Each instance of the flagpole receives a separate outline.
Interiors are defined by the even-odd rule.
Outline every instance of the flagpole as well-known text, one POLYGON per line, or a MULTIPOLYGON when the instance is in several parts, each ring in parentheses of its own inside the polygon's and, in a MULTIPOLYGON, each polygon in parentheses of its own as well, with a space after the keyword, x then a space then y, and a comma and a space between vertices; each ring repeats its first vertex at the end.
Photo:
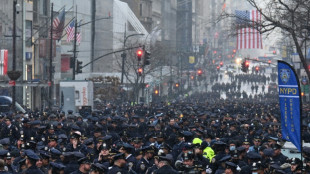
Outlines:
POLYGON ((50 53, 49 57, 50 55, 49 64, 49 84, 48 82, 49 88, 49 97, 48 106, 49 110, 51 110, 52 102, 52 84, 53 86, 52 81, 52 60, 53 54, 52 56, 53 52, 52 54, 53 46, 53 2, 51 5, 51 21, 50 38, 50 53))
POLYGON ((74 38, 74 42, 73 47, 74 45, 73 50, 73 62, 74 62, 73 66, 72 70, 73 68, 72 80, 75 80, 75 76, 76 72, 75 73, 76 69, 76 48, 77 32, 77 7, 76 5, 76 10, 75 15, 76 15, 75 19, 75 23, 74 38))

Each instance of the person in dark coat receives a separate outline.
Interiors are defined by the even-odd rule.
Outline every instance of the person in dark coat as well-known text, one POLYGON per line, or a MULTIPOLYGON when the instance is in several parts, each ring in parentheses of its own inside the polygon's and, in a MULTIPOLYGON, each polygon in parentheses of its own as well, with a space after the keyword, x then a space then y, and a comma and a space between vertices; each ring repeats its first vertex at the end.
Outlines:
POLYGON ((90 171, 91 167, 91 163, 87 157, 84 157, 78 160, 79 165, 79 169, 71 173, 72 174, 88 174, 90 171))
POLYGON ((114 163, 111 169, 109 170, 107 174, 125 174, 129 173, 125 170, 126 163, 125 156, 123 153, 119 153, 117 154, 113 157, 114 163))
POLYGON ((174 170, 171 166, 171 164, 170 164, 173 160, 172 155, 169 159, 169 156, 159 156, 159 161, 158 165, 159 169, 154 171, 154 174, 168 174, 166 173, 173 174, 178 174, 178 171, 174 170))
POLYGON ((43 172, 39 169, 37 168, 36 163, 39 159, 40 159, 38 155, 36 154, 31 150, 27 150, 25 151, 26 157, 26 163, 25 161, 27 168, 28 169, 24 172, 27 174, 43 174, 43 172))
POLYGON ((7 172, 4 170, 5 164, 4 160, 2 159, 0 159, 0 174, 9 174, 9 172, 7 172))

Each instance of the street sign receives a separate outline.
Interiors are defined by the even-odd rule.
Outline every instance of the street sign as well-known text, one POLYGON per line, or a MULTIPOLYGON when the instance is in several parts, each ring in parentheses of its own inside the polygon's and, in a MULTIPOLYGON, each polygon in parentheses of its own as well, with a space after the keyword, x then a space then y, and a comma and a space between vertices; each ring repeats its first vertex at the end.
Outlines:
POLYGON ((15 86, 16 84, 15 80, 10 80, 9 83, 10 86, 15 86))

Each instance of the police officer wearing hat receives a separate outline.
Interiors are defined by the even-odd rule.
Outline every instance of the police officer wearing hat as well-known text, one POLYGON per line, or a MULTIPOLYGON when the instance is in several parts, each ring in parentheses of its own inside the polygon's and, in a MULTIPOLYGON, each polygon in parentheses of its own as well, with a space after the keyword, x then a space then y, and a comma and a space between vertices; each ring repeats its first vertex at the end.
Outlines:
POLYGON ((299 158, 293 158, 291 164, 291 170, 292 174, 301 174, 302 172, 303 163, 302 162, 299 158))
POLYGON ((2 127, 0 135, 1 135, 1 138, 10 138, 10 142, 12 143, 16 143, 14 142, 19 139, 19 132, 17 127, 12 124, 12 118, 7 117, 5 120, 5 124, 7 124, 3 127, 2 127))
POLYGON ((157 174, 178 174, 178 172, 171 167, 171 163, 173 160, 172 155, 167 155, 169 156, 159 156, 158 159, 158 168, 160 168, 156 170, 152 173, 157 174))
POLYGON ((122 143, 121 148, 120 147, 119 152, 124 153, 125 157, 126 160, 130 171, 131 169, 135 171, 135 169, 137 162, 136 158, 132 155, 132 152, 134 148, 133 146, 127 143, 122 143))
POLYGON ((39 169, 37 168, 36 163, 39 159, 40 160, 39 156, 36 154, 31 150, 25 150, 26 160, 25 165, 26 163, 27 170, 24 172, 27 174, 43 174, 43 172, 39 169))
POLYGON ((72 174, 88 174, 91 168, 91 163, 87 157, 82 157, 84 158, 80 158, 78 161, 79 167, 79 169, 71 173, 72 174))
POLYGON ((125 168, 126 164, 125 155, 123 153, 119 153, 115 155, 114 155, 113 159, 114 163, 113 161, 113 167, 109 170, 107 174, 126 174, 128 173, 125 168))
POLYGON ((143 157, 141 158, 137 164, 136 168, 136 172, 139 174, 144 174, 149 167, 153 166, 153 162, 152 159, 154 155, 155 151, 154 150, 154 146, 147 146, 142 149, 143 153, 143 157))

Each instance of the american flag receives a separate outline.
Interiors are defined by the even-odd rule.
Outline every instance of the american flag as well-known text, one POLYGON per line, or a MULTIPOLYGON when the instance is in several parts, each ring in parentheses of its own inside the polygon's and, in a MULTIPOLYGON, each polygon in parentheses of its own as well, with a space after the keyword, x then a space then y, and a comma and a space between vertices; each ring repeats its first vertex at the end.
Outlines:
POLYGON ((237 10, 235 11, 236 15, 236 23, 238 28, 237 29, 237 49, 263 49, 262 41, 262 37, 260 33, 255 27, 257 27, 257 23, 261 23, 261 15, 258 10, 243 11, 237 10))
POLYGON ((77 35, 77 43, 80 44, 81 40, 82 33, 78 32, 77 35))
POLYGON ((53 33, 53 39, 60 40, 61 38, 64 26, 65 16, 65 9, 63 9, 59 14, 53 21, 53 27, 52 25, 53 33))
POLYGON ((69 42, 74 39, 75 27, 75 20, 74 20, 66 27, 65 31, 66 29, 67 38, 67 42, 69 42))

